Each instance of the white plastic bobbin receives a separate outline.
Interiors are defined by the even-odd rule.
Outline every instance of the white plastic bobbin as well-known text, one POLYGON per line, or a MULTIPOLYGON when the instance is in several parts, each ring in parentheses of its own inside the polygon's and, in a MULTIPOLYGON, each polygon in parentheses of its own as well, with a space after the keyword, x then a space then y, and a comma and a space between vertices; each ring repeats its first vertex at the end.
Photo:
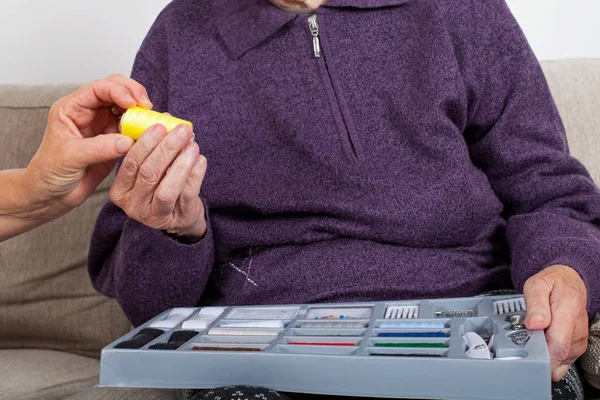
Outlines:
POLYGON ((388 306, 384 318, 387 319, 409 319, 418 318, 419 306, 388 306))
POLYGON ((191 330, 203 330, 207 329, 212 322, 216 319, 225 311, 225 307, 204 307, 193 317, 183 322, 182 329, 191 330))
POLYGON ((151 328, 155 328, 170 329, 174 328, 193 313, 195 309, 189 308, 176 308, 171 310, 165 319, 156 321, 150 325, 151 328))
POLYGON ((513 299, 494 301, 493 306, 494 314, 499 315, 515 312, 526 311, 526 304, 524 298, 519 298, 513 299))

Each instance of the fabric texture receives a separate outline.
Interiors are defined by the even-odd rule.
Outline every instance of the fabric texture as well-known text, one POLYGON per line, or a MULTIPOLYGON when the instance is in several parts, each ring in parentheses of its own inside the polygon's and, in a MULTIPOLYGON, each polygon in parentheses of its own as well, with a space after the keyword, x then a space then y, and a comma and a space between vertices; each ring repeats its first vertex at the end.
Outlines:
POLYGON ((571 366, 561 381, 552 384, 552 400, 584 400, 584 390, 580 374, 575 364, 571 366))
MULTIPOLYGON (((62 350, 89 356, 98 356, 102 348, 128 331, 130 326, 116 302, 108 299, 96 292, 89 281, 86 263, 90 237, 94 222, 102 205, 107 199, 111 179, 107 179, 88 201, 77 209, 56 221, 0 244, 0 348, 29 348, 62 350)), ((7 149, 0 158, 0 169, 22 168, 26 166, 40 144, 47 123, 49 108, 57 99, 75 90, 75 86, 0 86, 0 148, 7 149)))
POLYGON ((288 396, 288 395, 271 390, 263 388, 251 386, 229 386, 207 390, 183 390, 179 392, 179 400, 240 400, 244 399, 261 400, 290 400, 294 399, 293 395, 288 396))
POLYGON ((229 2, 177 0, 170 3, 150 31, 138 55, 132 76, 148 87, 156 109, 193 121, 199 146, 209 165, 201 196, 207 206, 210 231, 201 242, 186 246, 129 218, 110 202, 105 206, 97 222, 90 252, 90 275, 98 291, 117 299, 133 324, 138 325, 170 307, 200 305, 298 303, 465 296, 513 285, 519 292, 527 278, 552 264, 565 264, 577 269, 588 287, 588 311, 593 315, 600 305, 600 193, 582 164, 568 154, 564 128, 541 68, 504 1, 330 1, 318 13, 323 58, 313 58, 313 43, 306 17, 285 13, 263 0, 229 2))
POLYGON ((590 327, 589 346, 585 354, 581 357, 580 362, 585 377, 589 384, 595 388, 600 390, 600 313, 590 327))

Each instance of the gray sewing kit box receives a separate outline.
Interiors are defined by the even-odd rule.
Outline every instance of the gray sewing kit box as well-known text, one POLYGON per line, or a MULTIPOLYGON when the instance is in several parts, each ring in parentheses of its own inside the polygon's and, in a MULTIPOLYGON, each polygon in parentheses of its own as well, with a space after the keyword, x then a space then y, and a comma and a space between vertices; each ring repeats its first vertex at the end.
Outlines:
POLYGON ((103 349, 101 357, 100 386, 116 387, 205 389, 234 385, 257 386, 279 391, 349 396, 423 399, 497 400, 551 399, 551 370, 549 354, 543 331, 530 331, 524 326, 525 302, 521 295, 406 301, 292 305, 177 308, 166 311, 103 349))

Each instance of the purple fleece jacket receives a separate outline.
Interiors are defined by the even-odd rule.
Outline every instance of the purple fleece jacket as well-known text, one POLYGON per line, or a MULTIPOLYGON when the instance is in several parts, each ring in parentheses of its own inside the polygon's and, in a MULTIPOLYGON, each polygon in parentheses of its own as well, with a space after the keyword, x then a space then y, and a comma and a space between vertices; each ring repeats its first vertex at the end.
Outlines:
POLYGON ((595 313, 600 305, 600 193, 583 166, 568 154, 564 128, 539 64, 504 0, 331 0, 317 11, 322 56, 316 59, 307 16, 285 13, 265 0, 175 0, 160 14, 137 55, 133 77, 147 87, 156 109, 193 121, 198 144, 210 165, 200 195, 207 208, 208 232, 201 242, 188 246, 130 219, 110 201, 101 212, 93 236, 89 259, 90 276, 97 290, 117 300, 135 326, 168 308, 179 306, 356 301, 475 295, 483 291, 513 286, 520 291, 528 277, 553 264, 567 264, 578 271, 588 287, 588 312, 595 313))

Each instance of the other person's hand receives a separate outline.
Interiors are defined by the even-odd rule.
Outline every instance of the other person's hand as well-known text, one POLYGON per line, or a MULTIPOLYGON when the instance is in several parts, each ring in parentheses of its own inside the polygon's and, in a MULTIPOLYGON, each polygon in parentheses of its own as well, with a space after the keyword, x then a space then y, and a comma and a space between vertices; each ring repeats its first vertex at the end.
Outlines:
POLYGON ((127 153, 133 145, 133 140, 120 134, 118 127, 118 117, 109 110, 113 106, 123 110, 137 105, 148 108, 152 107, 145 88, 134 80, 118 75, 111 75, 107 79, 95 81, 80 88, 73 93, 57 101, 50 110, 47 127, 41 146, 25 170, 25 181, 29 191, 29 202, 28 209, 38 213, 45 219, 50 219, 63 214, 84 202, 95 189, 111 172, 117 159, 127 153))

